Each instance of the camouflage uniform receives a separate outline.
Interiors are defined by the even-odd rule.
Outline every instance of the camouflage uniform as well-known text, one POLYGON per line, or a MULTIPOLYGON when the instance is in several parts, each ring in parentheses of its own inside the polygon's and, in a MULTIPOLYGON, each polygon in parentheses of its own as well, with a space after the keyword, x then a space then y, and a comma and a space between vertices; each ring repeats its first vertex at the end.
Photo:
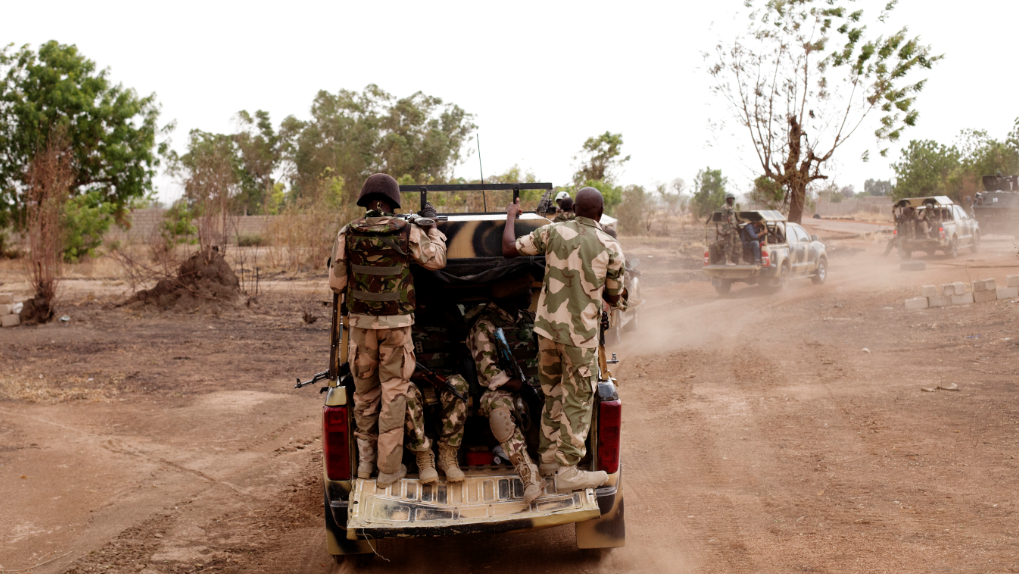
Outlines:
MULTIPOLYGON (((441 417, 442 427, 439 433, 439 442, 457 451, 462 442, 467 414, 467 405, 449 392, 438 392, 441 405, 441 417)), ((425 403, 423 393, 416 385, 411 384, 407 396, 407 415, 405 429, 407 440, 405 447, 414 452, 424 452, 431 449, 431 440, 426 436, 425 403)), ((464 396, 468 396, 468 382, 461 375, 452 375, 447 380, 464 396)))
MULTIPOLYGON (((450 352, 465 336, 463 330, 456 332, 453 327, 463 323, 463 318, 457 309, 454 313, 429 306, 419 310, 415 327, 412 334, 416 360, 435 372, 446 377, 449 383, 464 396, 468 396, 469 388, 467 381, 457 373, 458 367, 456 354, 450 352)), ((467 404, 450 393, 435 390, 441 407, 441 428, 439 434, 439 443, 457 450, 462 442, 467 413, 467 404)), ((420 437, 424 437, 424 424, 415 422, 414 430, 407 435, 413 438, 413 445, 408 443, 408 450, 421 451, 418 447, 421 443, 420 437)), ((409 414, 408 425, 412 418, 416 421, 423 421, 423 409, 421 417, 409 414)))
POLYGON ((610 296, 621 295, 624 270, 624 259, 621 246, 592 219, 577 216, 573 221, 544 226, 516 240, 516 249, 522 255, 546 255, 546 271, 540 295, 534 330, 538 335, 539 361, 539 376, 545 397, 539 452, 542 464, 556 462, 564 467, 577 465, 586 452, 585 441, 589 431, 595 390, 596 359, 604 291, 610 296))
POLYGON ((740 251, 743 243, 738 238, 739 229, 735 213, 735 208, 725 203, 721 209, 722 220, 718 230, 718 248, 723 257, 734 263, 738 263, 740 259, 740 251))
POLYGON ((576 216, 575 212, 571 211, 560 211, 553 219, 553 223, 557 223, 569 221, 575 220, 576 216))
POLYGON ((414 322, 415 294, 409 265, 413 260, 429 271, 444 268, 446 261, 445 236, 435 228, 426 231, 401 219, 370 211, 366 217, 350 223, 339 231, 333 251, 329 282, 332 291, 346 293, 349 327, 348 358, 355 384, 354 411, 359 448, 369 453, 378 445, 377 465, 380 472, 395 473, 400 467, 409 388, 415 360, 411 329, 414 322))
MULTIPOLYGON (((500 387, 515 377, 500 367, 495 335, 496 328, 502 328, 512 351, 526 377, 533 378, 538 372, 536 349, 533 336, 534 313, 522 309, 515 318, 495 303, 489 303, 480 313, 467 338, 467 345, 476 365, 479 384, 486 389, 479 402, 479 409, 481 416, 490 417, 498 411, 503 411, 498 416, 505 416, 515 412, 519 421, 514 393, 500 387)), ((504 420, 502 424, 493 423, 493 432, 520 476, 525 486, 533 484, 541 488, 542 482, 526 448, 526 443, 518 425, 514 424, 509 431, 511 420, 504 420), (499 437, 497 432, 505 432, 505 436, 499 437)), ((523 384, 531 384, 529 380, 523 384)))

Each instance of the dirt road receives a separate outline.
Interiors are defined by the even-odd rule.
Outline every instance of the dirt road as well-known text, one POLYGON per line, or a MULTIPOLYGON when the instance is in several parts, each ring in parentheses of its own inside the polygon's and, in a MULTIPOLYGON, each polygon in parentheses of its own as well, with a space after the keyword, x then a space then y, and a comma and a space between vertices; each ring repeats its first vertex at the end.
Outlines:
POLYGON ((982 253, 932 261, 924 273, 900 273, 897 260, 880 258, 883 243, 860 239, 833 246, 828 284, 795 281, 782 295, 740 285, 722 300, 705 281, 674 282, 681 255, 661 241, 625 241, 629 256, 641 256, 649 300, 640 331, 615 350, 623 361, 617 370, 624 407, 623 462, 626 479, 627 547, 600 554, 577 551, 571 527, 497 537, 383 541, 376 557, 334 565, 326 560, 323 530, 319 430, 320 397, 312 390, 291 390, 293 377, 319 370, 328 347, 325 320, 306 326, 282 296, 224 316, 135 315, 84 302, 60 310, 73 316, 72 324, 0 331, 0 385, 8 399, 0 402, 0 571, 7 572, 579 572, 1018 572, 1016 529, 1019 408, 1016 399, 1017 304, 1007 301, 907 313, 901 301, 919 294, 919 285, 1019 274, 1012 242, 985 242, 982 253), (922 392, 919 388, 957 382, 959 392, 922 392))

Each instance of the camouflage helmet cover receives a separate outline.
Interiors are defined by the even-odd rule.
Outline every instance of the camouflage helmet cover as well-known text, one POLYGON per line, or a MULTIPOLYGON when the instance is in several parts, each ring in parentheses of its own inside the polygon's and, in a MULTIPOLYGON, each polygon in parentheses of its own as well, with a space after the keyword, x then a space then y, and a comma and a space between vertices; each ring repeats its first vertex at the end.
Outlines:
POLYGON ((368 207, 369 203, 374 199, 384 199, 395 207, 400 209, 401 205, 399 185, 395 179, 387 174, 377 173, 368 177, 364 183, 357 201, 357 205, 363 207, 368 207))
POLYGON ((729 192, 727 192, 724 197, 725 200, 731 199, 735 200, 735 196, 733 193, 729 192))

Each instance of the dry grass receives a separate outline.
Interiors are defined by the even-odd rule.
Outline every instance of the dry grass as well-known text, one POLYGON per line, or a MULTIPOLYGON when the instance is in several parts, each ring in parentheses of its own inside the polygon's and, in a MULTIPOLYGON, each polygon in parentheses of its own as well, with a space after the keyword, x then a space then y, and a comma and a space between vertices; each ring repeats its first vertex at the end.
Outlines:
POLYGON ((109 401, 118 394, 117 384, 123 380, 121 377, 91 373, 57 379, 40 375, 32 375, 25 373, 0 375, 0 400, 7 400, 37 403, 62 403, 80 401, 96 402, 109 401))

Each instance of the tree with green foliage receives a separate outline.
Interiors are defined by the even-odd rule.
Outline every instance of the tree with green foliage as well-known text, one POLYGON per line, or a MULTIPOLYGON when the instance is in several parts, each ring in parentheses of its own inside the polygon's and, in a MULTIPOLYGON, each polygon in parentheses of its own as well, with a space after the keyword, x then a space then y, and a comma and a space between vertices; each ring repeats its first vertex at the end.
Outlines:
POLYGON ((98 190, 94 190, 70 199, 65 203, 63 218, 64 239, 63 260, 68 263, 73 263, 85 258, 94 256, 96 251, 102 244, 105 235, 113 221, 114 207, 112 203, 104 202, 102 196, 98 190))
POLYGON ((630 160, 630 155, 623 157, 621 149, 623 144, 622 135, 607 132, 587 139, 583 144, 580 154, 573 158, 581 161, 580 165, 573 178, 574 185, 578 189, 585 187, 592 187, 599 190, 603 195, 606 214, 614 214, 616 208, 624 199, 624 188, 617 183, 618 172, 624 163, 630 160))
POLYGON ((236 146, 234 152, 238 159, 238 173, 240 188, 234 202, 233 211, 243 214, 267 214, 274 201, 273 194, 277 183, 273 176, 280 168, 285 158, 289 134, 282 130, 276 131, 267 112, 260 109, 253 114, 242 110, 237 117, 241 130, 231 136, 236 146))
MULTIPOLYGON (((916 37, 909 37, 905 28, 886 36, 870 36, 862 10, 849 10, 849 0, 745 0, 751 11, 748 32, 727 46, 717 45, 715 63, 709 70, 715 80, 714 91, 726 100, 738 124, 746 130, 764 174, 786 190, 790 221, 800 222, 804 210, 807 186, 815 180, 829 178, 823 171, 839 149, 873 113, 879 115, 875 135, 880 146, 898 140, 904 128, 915 125, 919 113, 913 105, 926 80, 915 77, 920 70, 928 70, 942 57, 936 55, 916 37)), ((876 21, 884 22, 896 4, 892 0, 880 13, 876 21)), ((886 146, 879 151, 883 157, 887 151, 886 146)))
POLYGON ((883 180, 867 179, 864 183, 864 190, 863 195, 872 196, 887 196, 891 194, 893 186, 890 180, 883 180))
POLYGON ((780 210, 784 205, 786 196, 785 189, 773 179, 767 176, 763 175, 758 177, 753 181, 754 186, 750 194, 750 199, 755 205, 765 209, 780 210))
POLYGON ((709 167, 699 171, 694 181, 695 190, 691 201, 694 207, 695 215, 699 218, 720 209, 725 202, 724 198, 728 179, 722 175, 721 170, 713 170, 709 167))
POLYGON ((71 197, 92 193, 120 219, 124 216, 131 200, 144 197, 152 192, 152 179, 165 145, 156 143, 159 108, 154 95, 140 96, 133 90, 110 82, 107 70, 97 70, 96 64, 81 54, 75 46, 50 41, 33 50, 26 45, 15 51, 12 44, 0 50, 0 224, 10 223, 12 214, 23 210, 26 167, 38 151, 45 148, 50 137, 58 131, 66 137, 73 154, 71 167, 75 176, 69 192, 71 197))

